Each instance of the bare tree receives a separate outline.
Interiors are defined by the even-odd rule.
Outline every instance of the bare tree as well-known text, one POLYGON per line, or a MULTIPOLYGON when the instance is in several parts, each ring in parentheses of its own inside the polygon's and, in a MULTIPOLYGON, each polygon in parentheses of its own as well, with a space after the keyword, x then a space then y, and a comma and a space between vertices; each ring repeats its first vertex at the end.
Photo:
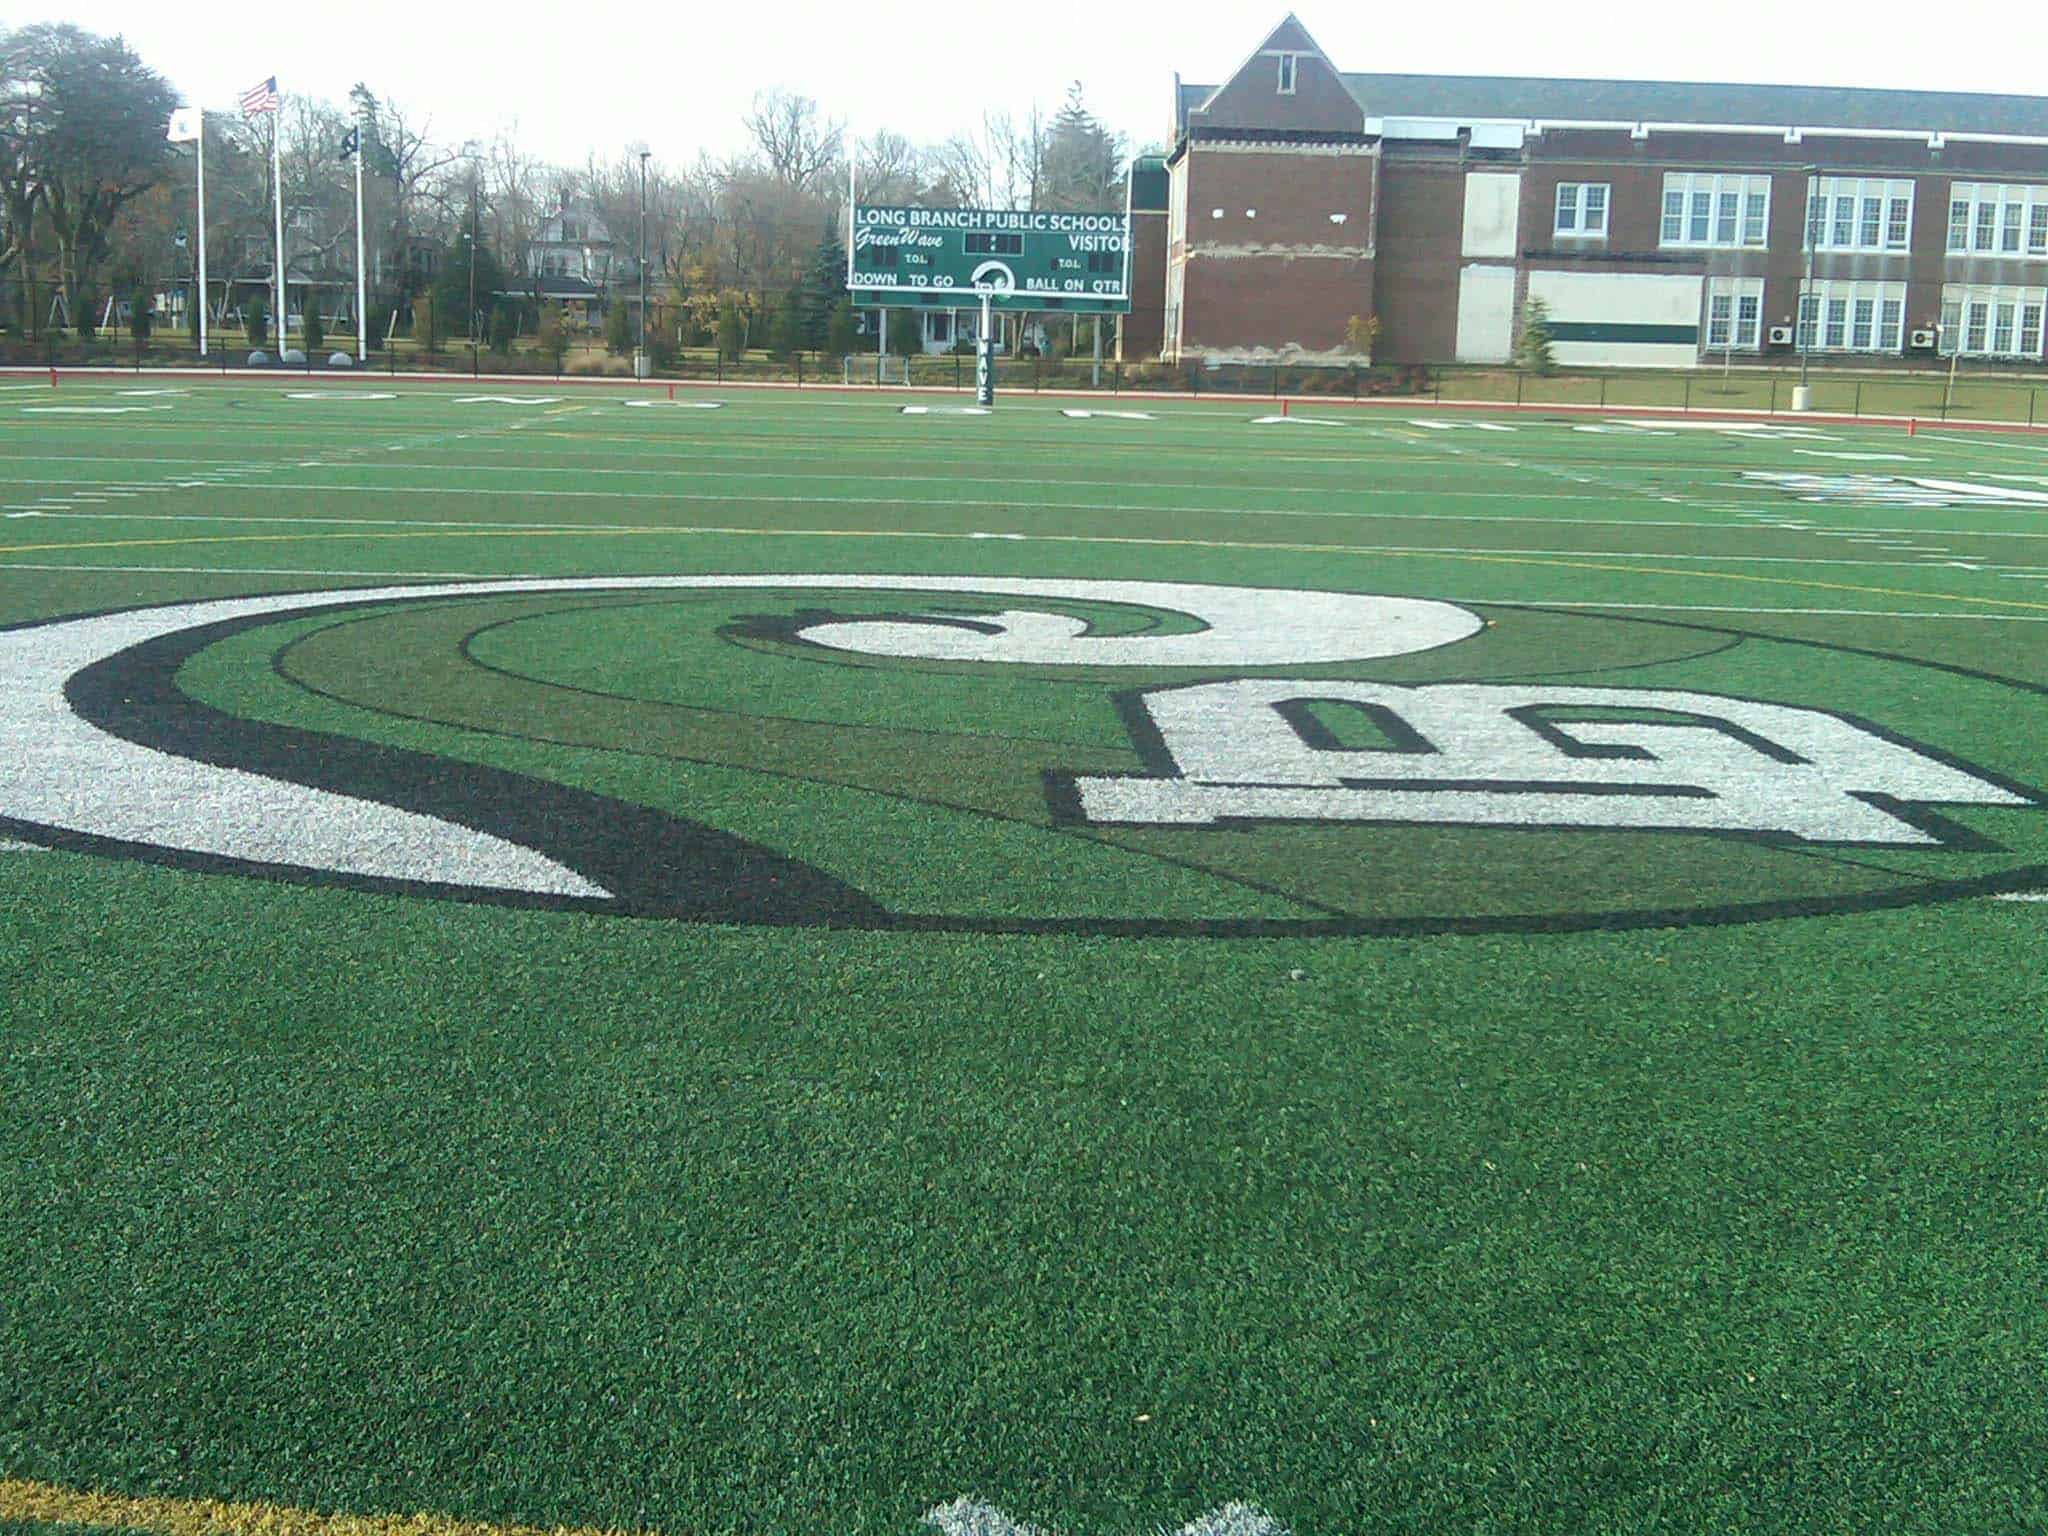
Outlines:
POLYGON ((955 190, 978 206, 1005 209, 1034 209, 1039 203, 1047 137, 1042 111, 1035 104, 1021 121, 1004 112, 986 112, 978 130, 954 136, 936 151, 937 167, 955 190))
POLYGON ((744 121, 772 175, 786 185, 811 191, 827 180, 843 162, 844 123, 824 120, 815 99, 779 89, 757 93, 744 121))

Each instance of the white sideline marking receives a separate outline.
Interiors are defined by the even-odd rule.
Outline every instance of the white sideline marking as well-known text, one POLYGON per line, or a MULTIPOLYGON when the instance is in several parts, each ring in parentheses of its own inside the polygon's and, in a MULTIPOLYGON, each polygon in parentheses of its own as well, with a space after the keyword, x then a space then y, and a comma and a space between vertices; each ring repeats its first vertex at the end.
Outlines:
POLYGON ((717 401, 637 399, 623 402, 626 408, 666 408, 704 410, 713 410, 723 408, 724 402, 717 401))
POLYGON ((942 414, 976 416, 986 416, 991 414, 990 409, 977 406, 955 406, 935 407, 911 405, 901 407, 901 414, 916 416, 935 414, 942 414))
POLYGON ((117 394, 124 397, 182 397, 189 394, 190 390, 179 388, 139 388, 118 390, 117 394))
POLYGON ((1476 430, 1499 432, 1516 432, 1516 427, 1493 422, 1435 419, 1409 419, 1408 425, 1437 431, 1476 430))
POLYGON ((0 839, 0 854, 39 853, 50 851, 41 845, 5 839, 0 839))
POLYGON ((1895 453, 1830 451, 1799 448, 1794 450, 1795 454, 1837 460, 1860 461, 1926 462, 1925 456, 1895 453))
POLYGON ((1995 898, 2004 901, 2038 903, 2048 903, 2048 891, 2029 891, 2004 893, 1995 898))
MULTIPOLYGON (((939 1530, 945 1536, 1049 1536, 1040 1527, 1012 1519, 994 1506, 964 1498, 932 1508, 924 1517, 924 1523, 939 1530)), ((1273 1516, 1248 1503, 1234 1501, 1183 1525, 1177 1533, 1168 1533, 1160 1526, 1160 1536, 1287 1536, 1287 1528, 1273 1516)))
POLYGON ((1158 419, 1151 413, 1140 411, 1110 410, 1096 410, 1067 408, 1060 411, 1063 416, 1073 419, 1086 419, 1101 418, 1149 421, 1158 419))
POLYGON ((50 405, 46 406, 26 406, 21 408, 24 413, 55 414, 122 414, 166 410, 171 408, 165 405, 97 406, 50 405))
POLYGON ((1269 415, 1253 419, 1253 424, 1292 424, 1340 427, 1348 424, 1336 420, 1288 415, 1269 415))
POLYGON ((306 401, 342 401, 346 402, 390 400, 400 398, 396 393, 324 390, 287 392, 286 399, 306 401))
POLYGON ((558 403, 564 397, 532 397, 481 395, 457 397, 454 403, 473 404, 535 405, 558 403))
POLYGON ((1735 433, 1748 436, 1794 438, 1829 441, 1834 439, 1814 428, 1764 422, 1720 421, 1688 421, 1664 419, 1619 419, 1607 424, 1647 431, 1705 431, 1735 433))

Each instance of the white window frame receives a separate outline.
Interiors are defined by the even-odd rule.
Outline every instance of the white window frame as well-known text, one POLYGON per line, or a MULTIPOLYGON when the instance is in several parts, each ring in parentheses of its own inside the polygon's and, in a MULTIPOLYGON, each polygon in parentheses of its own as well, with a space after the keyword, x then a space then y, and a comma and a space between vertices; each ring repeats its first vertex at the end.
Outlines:
POLYGON ((2048 185, 1958 182, 1951 184, 1946 254, 2004 260, 2048 260, 2048 185))
POLYGON ((1611 182, 1559 182, 1554 197, 1553 238, 1573 240, 1605 240, 1608 235, 1611 207, 1611 182))
POLYGON ((1822 280, 1801 284, 1794 341, 1799 351, 1900 355, 1904 351, 1906 283, 1896 282, 1822 280))
POLYGON ((1771 178, 1767 175, 1670 172, 1664 175, 1658 245, 1668 249, 1762 249, 1767 245, 1771 178))
POLYGON ((1277 70, 1277 95, 1296 95, 1298 76, 1299 53, 1283 52, 1278 55, 1277 70))
POLYGON ((1707 278, 1704 293, 1704 321, 1701 332, 1703 354, 1712 355, 1735 351, 1755 353, 1762 349, 1763 278, 1715 276, 1707 278))
POLYGON ((1909 179, 1817 177, 1810 180, 1807 238, 1817 252, 1842 251, 1907 255, 1911 247, 1915 184, 1909 179))
POLYGON ((1942 324, 1938 341, 1940 355, 2038 361, 2044 356, 2044 321, 2048 321, 2048 288, 2040 287, 1947 284, 1942 288, 1942 324))

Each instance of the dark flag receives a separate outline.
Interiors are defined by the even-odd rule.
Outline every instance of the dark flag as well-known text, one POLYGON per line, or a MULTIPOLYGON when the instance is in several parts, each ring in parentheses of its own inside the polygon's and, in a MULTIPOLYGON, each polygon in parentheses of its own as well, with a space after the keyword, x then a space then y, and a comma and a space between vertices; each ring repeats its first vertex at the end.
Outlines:
POLYGON ((339 157, 345 161, 354 157, 360 148, 360 126, 349 129, 340 142, 339 157))

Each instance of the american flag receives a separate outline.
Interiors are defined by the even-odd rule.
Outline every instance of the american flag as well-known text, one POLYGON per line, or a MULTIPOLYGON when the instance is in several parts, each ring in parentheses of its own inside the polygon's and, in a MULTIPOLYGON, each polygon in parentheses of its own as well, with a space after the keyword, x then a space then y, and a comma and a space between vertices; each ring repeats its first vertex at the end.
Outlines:
POLYGON ((280 111, 281 102, 275 75, 246 90, 240 95, 240 105, 243 116, 247 117, 280 111))

